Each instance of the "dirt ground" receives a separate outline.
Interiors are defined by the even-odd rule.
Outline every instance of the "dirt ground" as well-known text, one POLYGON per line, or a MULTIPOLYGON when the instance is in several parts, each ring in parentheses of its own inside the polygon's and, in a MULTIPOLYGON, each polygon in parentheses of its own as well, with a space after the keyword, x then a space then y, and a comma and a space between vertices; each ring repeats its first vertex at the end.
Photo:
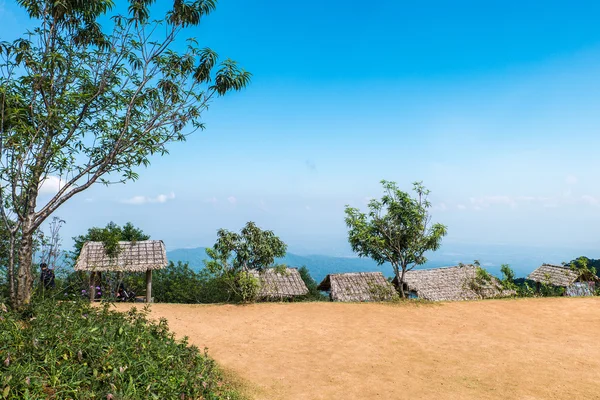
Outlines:
POLYGON ((190 342, 202 348, 208 347, 209 353, 221 366, 233 371, 251 385, 253 395, 258 399, 565 399, 600 399, 600 298, 549 298, 409 305, 321 303, 261 304, 245 306, 221 305, 184 305, 152 304, 152 316, 168 318, 170 327, 180 336, 188 335, 190 342))

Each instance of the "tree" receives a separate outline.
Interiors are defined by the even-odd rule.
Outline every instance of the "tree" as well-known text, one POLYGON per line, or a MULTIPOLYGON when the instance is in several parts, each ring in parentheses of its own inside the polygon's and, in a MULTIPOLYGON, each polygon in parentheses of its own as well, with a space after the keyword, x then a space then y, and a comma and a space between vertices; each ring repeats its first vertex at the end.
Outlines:
POLYGON ((591 260, 585 256, 581 256, 567 264, 570 268, 572 270, 578 274, 578 279, 582 281, 596 281, 599 279, 596 275, 596 269, 593 265, 595 260, 591 260))
POLYGON ((7 288, 6 293, 8 298, 13 299, 15 296, 14 261, 15 255, 16 257, 13 237, 16 237, 17 233, 14 233, 9 225, 8 229, 5 224, 0 224, 0 267, 5 268, 1 275, 2 275, 2 284, 6 284, 7 288))
MULTIPOLYGON (((80 254, 84 244, 89 241, 102 242, 107 255, 112 257, 117 256, 120 250, 119 242, 124 241, 133 242, 147 240, 151 238, 139 228, 137 228, 129 221, 122 227, 111 221, 104 227, 93 227, 88 229, 86 234, 73 237, 74 245, 74 249, 70 254, 71 262, 75 264, 80 254)), ((103 289, 103 293, 110 298, 118 289, 124 278, 122 271, 117 272, 91 273, 89 277, 86 273, 78 272, 73 272, 67 280, 69 281, 71 286, 84 288, 86 291, 96 284, 103 289), (93 286, 91 282, 96 282, 93 286)))
POLYGON ((146 234, 140 229, 135 227, 131 222, 127 222, 123 227, 121 227, 111 221, 104 228, 96 227, 89 228, 86 234, 73 237, 74 245, 74 250, 71 254, 74 262, 77 259, 85 242, 94 241, 103 242, 107 255, 116 255, 119 249, 118 242, 123 241, 135 242, 138 241, 149 240, 150 236, 146 234))
POLYGON ((206 268, 213 274, 223 279, 227 284, 232 294, 244 301, 252 300, 258 288, 256 280, 249 272, 253 270, 260 272, 268 268, 275 267, 274 262, 276 257, 285 257, 287 245, 271 231, 261 229, 252 222, 248 222, 239 234, 223 229, 217 231, 217 240, 213 248, 207 248, 206 252, 210 259, 205 262, 206 268))
POLYGON ((137 167, 149 165, 151 155, 167 155, 169 143, 185 140, 186 135, 203 128, 201 117, 213 98, 246 87, 251 75, 229 59, 219 62, 217 54, 210 49, 200 47, 194 38, 188 38, 185 43, 177 41, 184 29, 199 25, 202 19, 215 9, 216 0, 173 0, 173 6, 165 15, 155 16, 151 9, 152 0, 129 0, 127 15, 113 15, 108 24, 100 25, 115 4, 113 0, 82 1, 78 0, 18 0, 38 26, 13 42, 0 42, 0 213, 6 227, 12 231, 11 242, 17 246, 18 259, 16 307, 30 302, 33 277, 31 273, 33 236, 37 228, 66 201, 97 183, 111 184, 137 179, 137 167), (53 182, 59 189, 45 204, 38 206, 39 187, 53 182))
POLYGON ((406 297, 404 285, 405 273, 413 268, 426 262, 425 252, 438 249, 441 243, 442 237, 446 235, 448 229, 440 223, 431 224, 431 218, 428 210, 431 205, 427 198, 430 192, 419 182, 413 183, 413 189, 416 194, 416 198, 412 198, 409 194, 398 189, 396 183, 383 180, 384 195, 381 200, 372 199, 368 205, 369 211, 364 213, 347 205, 345 209, 346 217, 346 223, 349 229, 348 238, 353 251, 361 257, 370 257, 380 265, 386 262, 391 264, 398 283, 398 288, 402 298, 406 297))
POLYGON ((48 228, 48 234, 44 234, 41 230, 38 234, 39 242, 41 253, 41 262, 46 263, 49 268, 53 270, 60 266, 61 260, 63 262, 61 249, 62 243, 62 238, 60 234, 60 230, 65 223, 66 222, 58 217, 53 217, 48 228))
POLYGON ((307 287, 308 291, 307 299, 313 301, 327 301, 327 296, 321 293, 318 289, 318 284, 311 275, 309 270, 306 266, 302 266, 298 270, 301 278, 307 287))
POLYGON ((502 276, 501 283, 505 290, 513 290, 518 291, 518 286, 515 282, 515 272, 511 269, 509 264, 501 264, 501 272, 502 276))

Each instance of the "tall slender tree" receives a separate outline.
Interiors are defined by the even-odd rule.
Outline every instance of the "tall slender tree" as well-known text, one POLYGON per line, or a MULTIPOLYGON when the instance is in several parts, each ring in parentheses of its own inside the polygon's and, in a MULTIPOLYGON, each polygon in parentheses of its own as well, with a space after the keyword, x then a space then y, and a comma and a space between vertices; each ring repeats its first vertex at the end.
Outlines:
POLYGON ((219 62, 217 54, 209 48, 200 47, 195 39, 181 37, 184 30, 198 25, 216 6, 216 0, 173 0, 171 9, 164 15, 156 15, 152 8, 153 0, 129 0, 126 14, 113 14, 110 23, 101 24, 114 6, 113 0, 17 0, 38 26, 13 42, 0 42, 0 213, 5 225, 14 233, 11 237, 18 253, 17 288, 14 302, 17 307, 30 301, 33 278, 31 271, 34 231, 54 212, 67 201, 96 183, 108 184, 137 179, 137 167, 149 165, 152 154, 165 155, 169 143, 183 141, 187 135, 203 127, 201 116, 213 98, 246 87, 251 75, 229 59, 219 62), (45 204, 37 205, 40 187, 51 182, 57 185, 57 191, 45 204))
POLYGON ((414 183, 413 187, 416 197, 412 197, 407 193, 398 189, 396 183, 383 180, 382 184, 384 189, 384 194, 381 200, 373 199, 369 202, 367 214, 357 209, 346 205, 346 223, 349 228, 349 241, 354 252, 363 257, 370 257, 381 265, 386 262, 391 263, 398 285, 398 289, 402 297, 406 297, 404 285, 405 273, 413 268, 426 262, 425 252, 438 249, 442 239, 447 233, 447 228, 439 223, 431 224, 431 217, 428 211, 431 205, 427 197, 430 192, 419 182, 414 183))

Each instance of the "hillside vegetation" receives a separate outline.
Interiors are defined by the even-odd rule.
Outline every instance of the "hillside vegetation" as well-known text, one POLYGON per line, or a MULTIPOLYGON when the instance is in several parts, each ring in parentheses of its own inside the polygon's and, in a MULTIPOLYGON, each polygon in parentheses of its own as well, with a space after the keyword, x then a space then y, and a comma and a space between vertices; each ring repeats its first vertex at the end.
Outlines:
POLYGON ((10 311, 0 303, 0 399, 39 399, 43 398, 74 399, 239 399, 240 395, 225 382, 213 360, 193 346, 189 346, 186 339, 176 341, 165 320, 149 321, 146 317, 148 312, 132 309, 125 313, 111 311, 110 306, 94 307, 84 302, 54 302, 42 301, 19 313, 10 311))

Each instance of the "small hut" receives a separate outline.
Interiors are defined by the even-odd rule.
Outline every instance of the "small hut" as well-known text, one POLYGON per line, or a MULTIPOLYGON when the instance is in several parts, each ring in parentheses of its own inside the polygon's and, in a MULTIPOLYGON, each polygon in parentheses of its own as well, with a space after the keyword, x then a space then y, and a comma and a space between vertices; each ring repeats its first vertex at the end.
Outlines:
POLYGON ((146 272, 146 302, 152 302, 152 271, 164 268, 167 264, 166 250, 163 242, 159 240, 148 240, 144 241, 128 242, 123 241, 119 242, 119 249, 117 254, 113 256, 107 255, 104 246, 103 242, 86 242, 83 246, 74 269, 77 271, 90 271, 90 281, 92 289, 90 295, 92 301, 95 297, 95 284, 96 274, 103 272, 146 272))
POLYGON ((249 272, 258 279, 260 283, 260 289, 258 295, 259 299, 274 300, 279 300, 288 299, 297 296, 307 295, 309 291, 300 274, 297 268, 287 268, 283 271, 273 268, 269 268, 259 273, 256 269, 249 272))
POLYGON ((600 280, 597 276, 583 276, 570 268, 569 266, 543 264, 528 275, 527 279, 537 283, 537 288, 539 291, 541 283, 542 284, 565 288, 565 295, 572 296, 580 296, 593 295, 595 286, 600 280))
POLYGON ((395 293, 395 289, 386 279, 381 272, 365 272, 363 273, 352 273, 330 274, 319 284, 318 290, 329 292, 331 301, 354 302, 376 301, 389 300, 395 293))
POLYGON ((473 265, 460 265, 456 266, 438 268, 407 271, 405 275, 405 289, 408 293, 410 297, 423 299, 433 301, 455 301, 505 297, 516 294, 513 291, 507 291, 502 288, 500 282, 496 277, 488 276, 489 281, 478 277, 477 271, 480 267, 473 265))

